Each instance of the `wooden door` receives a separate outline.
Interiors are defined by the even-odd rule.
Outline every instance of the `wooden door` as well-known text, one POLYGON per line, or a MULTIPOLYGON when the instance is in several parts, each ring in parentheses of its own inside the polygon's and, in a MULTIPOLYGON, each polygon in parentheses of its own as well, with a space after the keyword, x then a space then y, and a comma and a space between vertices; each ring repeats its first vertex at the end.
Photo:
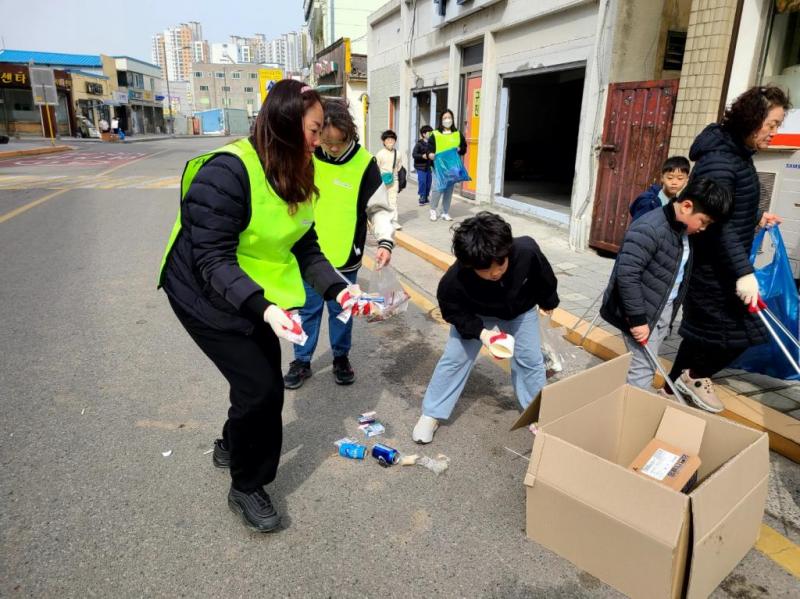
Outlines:
POLYGON ((466 83, 466 96, 465 100, 466 108, 464 115, 464 126, 463 133, 467 146, 467 152, 464 158, 464 162, 467 170, 472 180, 462 183, 462 192, 474 196, 476 185, 478 150, 478 139, 480 120, 480 99, 482 80, 481 74, 467 76, 466 83))
POLYGON ((629 222, 629 206, 641 192, 660 179, 660 168, 667 155, 676 101, 678 82, 670 80, 618 83, 610 85, 602 141, 599 151, 598 175, 589 244, 596 249, 613 252, 618 251, 629 222))

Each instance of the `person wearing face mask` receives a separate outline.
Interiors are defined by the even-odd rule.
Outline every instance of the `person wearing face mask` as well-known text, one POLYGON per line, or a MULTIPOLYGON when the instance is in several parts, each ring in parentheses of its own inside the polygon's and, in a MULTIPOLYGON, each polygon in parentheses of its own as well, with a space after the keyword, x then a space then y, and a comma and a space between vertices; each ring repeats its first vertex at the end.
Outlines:
MULTIPOLYGON (((450 109, 446 109, 440 116, 440 126, 434 130, 429 140, 431 148, 428 158, 433 161, 436 153, 455 148, 460 156, 465 155, 467 148, 466 141, 462 133, 455 128, 454 121, 454 114, 450 109)), ((440 199, 442 202, 441 220, 452 221, 449 212, 455 184, 450 184, 442 191, 433 190, 431 197, 430 220, 436 221, 438 217, 437 209, 440 199)))
MULTIPOLYGON (((321 143, 314 153, 315 182, 320 191, 319 197, 315 202, 315 226, 323 255, 350 281, 355 284, 364 253, 368 223, 378 244, 375 256, 376 267, 381 268, 390 262, 393 245, 394 227, 386 189, 374 157, 360 145, 356 126, 345 100, 330 99, 325 101, 321 143)), ((343 324, 338 318, 342 307, 334 300, 327 301, 305 282, 306 302, 300 312, 303 327, 309 337, 304 345, 294 345, 294 358, 284 379, 286 389, 297 389, 312 375, 311 362, 317 345, 324 308, 328 306, 328 332, 333 359, 332 370, 335 382, 341 386, 354 383, 355 375, 349 359, 352 335, 353 319, 343 324)))
POLYGON ((346 283, 320 251, 315 230, 312 200, 317 196, 312 159, 324 121, 320 95, 304 83, 288 79, 276 83, 258 114, 253 135, 188 161, 182 177, 180 207, 161 265, 158 286, 163 288, 178 319, 192 339, 220 371, 230 385, 230 404, 221 437, 214 444, 212 462, 218 468, 229 468, 231 482, 227 503, 249 528, 262 533, 276 530, 281 520, 264 487, 275 479, 281 452, 284 391, 279 338, 292 340, 303 331, 286 311, 305 304, 304 278, 325 298, 335 300, 345 309, 356 307, 361 290, 346 283))
POLYGON ((552 311, 558 306, 557 281, 550 264, 534 240, 528 236, 513 237, 510 225, 498 215, 483 210, 454 227, 452 248, 456 261, 443 276, 438 286, 437 297, 442 316, 451 325, 449 338, 424 395, 421 415, 412 432, 412 439, 419 444, 431 443, 440 420, 449 418, 465 386, 481 348, 485 347, 495 358, 511 360, 512 382, 518 402, 524 410, 533 400, 545 384, 546 374, 540 339, 538 310, 552 311))
POLYGON ((683 318, 679 333, 682 339, 670 376, 678 389, 700 408, 719 413, 725 407, 714 391, 711 377, 732 362, 748 347, 768 342, 768 333, 758 317, 747 310, 757 302, 759 289, 749 257, 757 227, 769 227, 782 221, 777 215, 759 212, 760 184, 753 161, 755 153, 768 147, 772 137, 783 122, 785 111, 790 106, 786 94, 778 87, 753 87, 738 97, 725 112, 720 124, 709 124, 692 143, 689 156, 695 163, 691 178, 711 178, 732 193, 733 199, 730 217, 726 222, 713 224, 698 238, 694 248, 694 265, 683 310, 683 318))
POLYGON ((399 191, 399 183, 398 174, 403 165, 403 160, 400 154, 396 149, 397 136, 395 132, 391 130, 387 130, 382 133, 381 138, 384 147, 376 153, 376 159, 388 196, 389 204, 392 209, 392 224, 397 231, 403 228, 398 221, 397 198, 399 191))

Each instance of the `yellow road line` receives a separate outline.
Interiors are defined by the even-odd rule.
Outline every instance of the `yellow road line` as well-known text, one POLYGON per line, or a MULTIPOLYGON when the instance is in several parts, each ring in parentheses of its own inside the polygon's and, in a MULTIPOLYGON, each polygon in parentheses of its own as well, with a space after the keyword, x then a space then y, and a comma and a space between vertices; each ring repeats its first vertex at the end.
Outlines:
POLYGON ((63 189, 54 192, 15 209, 0 215, 0 224, 5 222, 34 207, 68 191, 67 189, 63 189))
MULTIPOLYGON (((26 204, 11 211, 0 215, 0 224, 1 224, 39 205, 75 188, 76 187, 71 187, 62 189, 26 204)), ((135 163, 158 155, 169 151, 165 149, 160 151, 117 165, 95 176, 99 178, 103 177, 119 169, 135 163)))
POLYGON ((755 547, 757 549, 796 578, 800 578, 800 547, 767 525, 762 523, 760 535, 755 547))

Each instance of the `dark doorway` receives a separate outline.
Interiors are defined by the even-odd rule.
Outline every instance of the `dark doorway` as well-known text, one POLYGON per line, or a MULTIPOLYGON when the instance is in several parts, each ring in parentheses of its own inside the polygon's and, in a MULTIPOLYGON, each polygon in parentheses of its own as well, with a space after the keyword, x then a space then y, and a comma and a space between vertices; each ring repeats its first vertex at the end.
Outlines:
POLYGON ((585 75, 585 67, 508 79, 506 84, 509 89, 508 123, 502 195, 517 201, 569 214, 585 75))

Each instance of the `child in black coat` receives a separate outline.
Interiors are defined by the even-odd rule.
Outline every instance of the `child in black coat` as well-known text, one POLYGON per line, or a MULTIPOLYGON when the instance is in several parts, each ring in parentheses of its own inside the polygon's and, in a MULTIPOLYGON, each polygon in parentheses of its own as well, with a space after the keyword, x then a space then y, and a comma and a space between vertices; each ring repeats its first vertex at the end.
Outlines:
POLYGON ((432 161, 429 156, 433 151, 431 146, 428 140, 432 132, 432 128, 427 125, 420 128, 420 137, 413 148, 412 155, 418 180, 418 205, 423 206, 429 204, 429 196, 431 185, 432 174, 431 169, 432 161))

